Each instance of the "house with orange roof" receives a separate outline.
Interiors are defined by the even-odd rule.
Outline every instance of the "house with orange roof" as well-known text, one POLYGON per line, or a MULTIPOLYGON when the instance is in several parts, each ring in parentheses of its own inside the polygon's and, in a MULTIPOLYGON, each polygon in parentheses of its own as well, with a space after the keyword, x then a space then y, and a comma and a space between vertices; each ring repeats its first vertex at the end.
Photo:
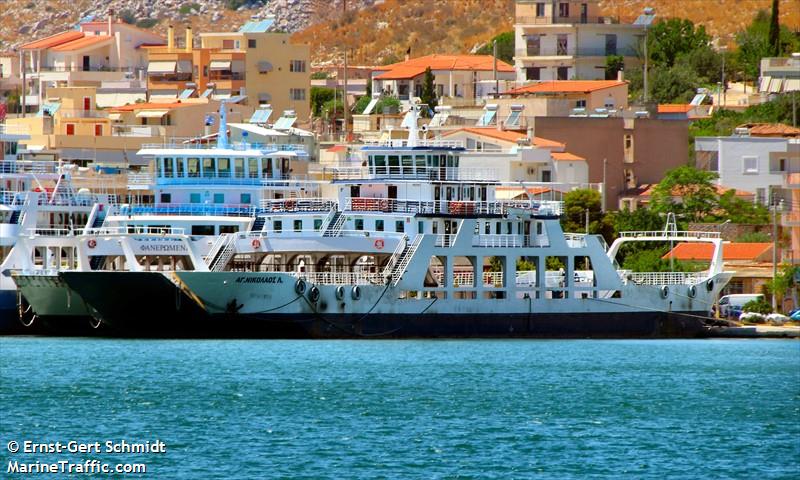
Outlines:
POLYGON ((782 199, 787 206, 791 201, 790 195, 779 193, 786 175, 800 173, 800 129, 780 124, 750 124, 737 127, 731 136, 707 137, 696 137, 695 142, 695 150, 698 168, 714 172, 718 175, 718 184, 724 187, 754 192, 759 203, 766 204, 770 202, 770 190, 778 192, 773 199, 776 204, 782 199))
POLYGON ((0 97, 4 97, 7 92, 15 90, 21 85, 21 78, 19 57, 19 53, 10 51, 0 51, 0 97))
MULTIPOLYGON (((409 102, 412 98, 421 96, 426 69, 430 68, 433 75, 437 98, 444 98, 443 103, 451 104, 455 101, 471 104, 495 92, 495 58, 490 55, 441 55, 435 54, 410 59, 386 66, 376 67, 372 72, 372 93, 374 98, 383 95, 397 96, 402 102, 409 102)), ((514 67, 505 62, 496 60, 497 79, 500 83, 501 91, 515 79, 514 67)))
POLYGON ((521 85, 533 81, 568 80, 601 80, 606 78, 605 65, 607 56, 623 56, 625 70, 636 68, 641 64, 637 54, 638 46, 644 33, 642 22, 623 22, 619 19, 601 16, 600 0, 516 0, 514 33, 515 43, 515 67, 517 71, 517 83, 521 85))
MULTIPOLYGON (((747 243, 727 242, 722 245, 722 250, 724 270, 733 272, 733 276, 720 295, 751 293, 762 293, 765 285, 772 277, 772 260, 773 244, 768 242, 747 243)), ((679 261, 689 263, 708 264, 711 260, 713 252, 713 245, 700 243, 679 243, 661 258, 666 259, 672 258, 679 261)))
MULTIPOLYGON (((531 137, 526 133, 513 130, 503 130, 496 127, 464 127, 441 132, 439 139, 457 142, 465 147, 467 151, 461 154, 461 166, 492 169, 495 177, 504 182, 552 182, 560 184, 588 184, 588 168, 586 159, 566 151, 566 144, 540 137, 531 137)), ((523 192, 522 187, 514 187, 504 192, 513 197, 523 192)))
POLYGON ((140 48, 144 45, 164 43, 164 39, 156 34, 125 23, 120 20, 109 17, 107 21, 85 22, 79 25, 77 30, 70 30, 23 44, 20 48, 23 53, 22 61, 26 70, 25 104, 29 111, 38 111, 49 96, 47 89, 52 86, 63 87, 79 85, 84 86, 98 86, 104 81, 123 80, 127 78, 135 78, 146 66, 146 53, 140 48))
POLYGON ((492 101, 498 108, 498 119, 507 118, 513 109, 523 109, 523 118, 549 116, 587 115, 599 113, 607 114, 616 110, 625 110, 628 106, 628 82, 621 80, 555 80, 530 83, 501 93, 500 97, 492 101))
POLYGON ((710 105, 678 104, 659 104, 657 107, 657 118, 661 119, 676 120, 692 120, 709 117, 710 105))

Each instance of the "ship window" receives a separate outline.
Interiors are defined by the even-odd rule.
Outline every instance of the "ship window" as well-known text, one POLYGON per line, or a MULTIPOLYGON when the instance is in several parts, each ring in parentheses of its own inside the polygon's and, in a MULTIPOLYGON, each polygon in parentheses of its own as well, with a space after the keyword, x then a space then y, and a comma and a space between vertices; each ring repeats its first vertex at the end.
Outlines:
POLYGON ((426 157, 423 155, 417 155, 415 158, 415 162, 418 169, 420 168, 424 168, 426 165, 426 157))
POLYGON ((432 233, 434 234, 438 234, 438 221, 433 221, 431 225, 432 225, 432 233))
POLYGON ((214 193, 213 198, 215 204, 220 204, 225 203, 224 193, 214 193))
POLYGON ((258 176, 258 159, 256 158, 249 158, 248 161, 248 176, 251 178, 257 178, 258 176))
POLYGON ((160 196, 160 202, 163 203, 171 203, 171 194, 167 193, 162 193, 160 196))
POLYGON ((214 225, 192 225, 191 234, 194 235, 204 235, 209 236, 215 234, 215 229, 214 225))
POLYGON ((386 160, 384 155, 376 155, 374 157, 375 173, 380 174, 386 174, 386 160))
POLYGON ((294 230, 295 232, 299 232, 302 231, 303 225, 303 224, 302 220, 294 220, 293 224, 294 230))
POLYGON ((376 220, 375 223, 375 231, 384 231, 384 220, 376 220))
POLYGON ((536 222, 536 231, 537 235, 542 235, 543 233, 543 226, 542 222, 536 222))
POLYGON ((219 228, 219 233, 222 234, 236 233, 239 230, 237 225, 220 225, 219 228))
POLYGON ((501 233, 501 223, 499 222, 495 222, 495 234, 500 235, 501 233))
POLYGON ((489 221, 486 221, 484 225, 484 231, 487 235, 491 234, 491 225, 489 221))
POLYGON ((187 172, 189 177, 198 177, 200 171, 199 162, 199 158, 187 158, 187 172))
POLYGON ((250 204, 251 202, 251 194, 247 193, 244 193, 240 194, 240 203, 245 204, 250 204))
POLYGON ((218 175, 221 177, 226 177, 230 176, 230 158, 218 158, 218 175))
POLYGON ((410 155, 402 155, 401 160, 403 168, 403 174, 411 174, 413 171, 413 157, 410 155))
POLYGON ((206 178, 215 177, 215 162, 213 158, 203 158, 202 163, 203 176, 206 178))
POLYGON ((399 173, 399 156, 395 155, 389 155, 388 158, 389 172, 390 174, 395 173, 399 173))
POLYGON ((173 159, 171 158, 164 158, 163 161, 164 173, 164 177, 172 177, 173 175, 173 159))
POLYGON ((314 230, 319 231, 321 228, 323 222, 322 219, 314 219, 313 226, 314 224, 314 230))
POLYGON ((270 158, 262 158, 261 163, 262 173, 261 178, 272 178, 272 162, 270 158))
POLYGON ((511 222, 506 222, 506 234, 511 235, 513 232, 513 227, 511 222))
POLYGON ((405 232, 404 231, 404 222, 401 220, 397 220, 395 223, 395 231, 399 233, 405 232))
POLYGON ((418 234, 422 234, 425 233, 424 224, 424 222, 422 221, 418 221, 418 234))
POLYGON ((355 230, 364 230, 364 220, 362 219, 355 219, 354 226, 355 224, 355 230))
POLYGON ((234 172, 235 170, 234 176, 237 178, 243 178, 244 176, 244 159, 242 158, 238 158, 234 159, 234 172))
POLYGON ((566 270, 567 258, 562 256, 547 256, 545 259, 545 287, 549 298, 556 299, 560 299, 567 298, 567 294, 566 285, 567 281, 566 276, 566 270))
POLYGON ((280 233, 282 230, 282 221, 278 220, 274 220, 276 221, 273 221, 273 231, 276 232, 280 233))
POLYGON ((200 193, 190 193, 190 203, 201 203, 201 198, 200 193))
POLYGON ((182 158, 177 158, 176 160, 177 164, 176 175, 177 178, 183 178, 184 176, 184 159, 182 158))

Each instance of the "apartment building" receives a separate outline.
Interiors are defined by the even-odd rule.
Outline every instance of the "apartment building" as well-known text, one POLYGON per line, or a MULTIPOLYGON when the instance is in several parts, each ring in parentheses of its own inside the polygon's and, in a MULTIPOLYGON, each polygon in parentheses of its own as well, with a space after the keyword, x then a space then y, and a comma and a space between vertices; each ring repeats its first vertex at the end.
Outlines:
MULTIPOLYGON (((475 104, 477 100, 497 92, 495 80, 495 58, 489 55, 439 55, 433 54, 375 68, 372 73, 372 93, 374 97, 384 94, 398 97, 401 102, 408 103, 412 98, 421 97, 426 69, 430 68, 433 75, 436 94, 442 104, 452 105, 461 103, 466 104, 475 104)), ((498 59, 496 63, 496 78, 500 86, 499 91, 503 91, 515 77, 514 67, 498 59)))
POLYGON ((618 23, 617 19, 600 16, 600 0, 515 0, 515 66, 517 73, 517 81, 520 85, 532 81, 555 80, 588 80, 605 79, 605 68, 606 58, 611 55, 623 56, 626 69, 641 65, 636 54, 645 30, 642 25, 618 23))
POLYGON ((688 124, 684 122, 646 118, 609 117, 536 117, 534 131, 536 136, 564 143, 569 146, 570 152, 586 159, 589 170, 589 182, 604 183, 605 205, 607 209, 626 208, 635 209, 636 205, 626 204, 625 193, 643 184, 656 184, 662 179, 666 171, 688 163, 688 124))
POLYGON ((776 124, 750 124, 735 129, 734 135, 722 137, 696 137, 695 142, 695 149, 698 168, 717 173, 719 186, 756 193, 756 202, 768 204, 770 189, 782 186, 786 175, 800 173, 800 130, 786 125, 776 124))
POLYGON ((792 57, 780 57, 762 58, 760 62, 760 74, 758 92, 764 94, 776 94, 796 91, 800 91, 800 56, 793 55, 792 57))
POLYGON ((145 46, 163 44, 165 40, 161 36, 109 17, 107 21, 86 22, 79 25, 79 29, 66 31, 25 44, 20 47, 23 53, 22 61, 26 70, 25 102, 27 111, 37 111, 50 95, 48 89, 52 87, 87 86, 98 86, 105 81, 116 81, 135 78, 140 75, 147 64, 145 46))
POLYGON ((290 34, 271 32, 272 20, 247 23, 237 32, 199 34, 201 46, 197 47, 191 29, 187 28, 182 47, 177 44, 174 31, 170 27, 166 47, 148 48, 148 86, 151 101, 168 101, 201 97, 229 101, 254 107, 269 104, 273 111, 281 113, 291 109, 302 122, 310 118, 310 50, 308 46, 290 43, 290 34))
POLYGON ((8 51, 10 52, 0 52, 0 97, 4 97, 8 92, 13 91, 21 86, 21 77, 19 57, 18 53, 8 51))

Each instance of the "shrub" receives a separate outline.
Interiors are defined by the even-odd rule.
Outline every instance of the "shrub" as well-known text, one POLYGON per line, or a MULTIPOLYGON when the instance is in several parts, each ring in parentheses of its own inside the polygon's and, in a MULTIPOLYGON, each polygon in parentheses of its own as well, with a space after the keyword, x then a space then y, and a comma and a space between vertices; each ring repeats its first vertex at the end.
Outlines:
POLYGON ((143 19, 138 21, 136 24, 137 27, 145 29, 149 29, 153 27, 158 23, 158 19, 146 18, 148 19, 143 19))
POLYGON ((751 300, 745 304, 742 308, 742 312, 747 312, 758 313, 763 315, 767 315, 772 313, 772 308, 770 304, 763 300, 751 300))

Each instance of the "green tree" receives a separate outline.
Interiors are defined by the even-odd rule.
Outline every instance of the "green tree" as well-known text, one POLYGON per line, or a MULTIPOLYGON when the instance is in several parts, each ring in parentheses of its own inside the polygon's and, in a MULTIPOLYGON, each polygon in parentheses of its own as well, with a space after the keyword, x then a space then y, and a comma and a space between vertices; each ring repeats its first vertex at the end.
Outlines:
POLYGON ((319 71, 311 74, 310 78, 313 80, 326 79, 328 78, 328 73, 323 71, 319 71))
POLYGON ((663 179, 654 189, 651 198, 650 206, 655 212, 664 213, 673 212, 678 215, 682 215, 685 220, 695 222, 703 220, 707 215, 711 215, 717 207, 717 195, 715 186, 713 182, 717 177, 716 173, 705 171, 686 165, 668 171, 663 179))
POLYGON ((123 10, 119 13, 119 17, 124 23, 132 25, 136 23, 136 16, 134 12, 130 10, 126 9, 127 10, 123 10))
POLYGON ((399 110, 401 104, 398 98, 391 96, 382 96, 374 108, 374 112, 379 113, 383 113, 384 109, 387 108, 392 109, 396 111, 399 110))
MULTIPOLYGON (((421 96, 420 99, 421 103, 427 105, 429 110, 433 111, 438 104, 434 84, 434 76, 429 66, 425 71, 421 96)), ((427 111, 422 113, 427 115, 427 111)))
POLYGON ((613 226, 606 218, 603 214, 602 209, 601 194, 595 190, 587 189, 577 189, 567 193, 564 197, 564 213, 561 218, 562 229, 567 232, 586 233, 586 211, 589 210, 589 233, 594 234, 601 234, 608 242, 612 239, 614 231, 613 226))
POLYGON ((335 94, 335 90, 327 87, 311 87, 310 92, 310 99, 312 112, 314 116, 321 116, 323 104, 334 99, 335 94))
POLYGON ((343 116, 344 108, 343 101, 338 96, 335 100, 331 99, 325 102, 321 107, 321 116, 322 116, 330 120, 334 120, 343 116))
POLYGON ((702 25, 696 27, 689 19, 672 18, 655 23, 648 31, 648 49, 651 65, 672 67, 680 55, 689 53, 695 50, 709 45, 711 39, 702 25))
POLYGON ((353 113, 358 114, 363 113, 366 108, 371 101, 371 97, 365 95, 358 98, 353 107, 353 113))
POLYGON ((787 264, 782 264, 774 280, 769 280, 767 283, 767 290, 778 298, 779 311, 782 307, 783 301, 786 297, 787 293, 791 291, 793 299, 797 301, 797 288, 798 286, 794 280, 797 272, 800 267, 787 264))
POLYGON ((676 65, 681 65, 687 67, 693 71, 697 77, 698 83, 714 83, 721 80, 722 68, 722 55, 709 46, 706 45, 685 53, 680 54, 677 59, 676 65))
POLYGON ((772 56, 781 56, 780 34, 779 11, 779 0, 772 0, 772 5, 770 22, 768 36, 768 41, 772 51, 772 56))
POLYGON ((717 210, 714 215, 716 221, 729 220, 733 223, 750 224, 765 224, 769 223, 769 213, 767 208, 762 205, 756 204, 751 201, 746 201, 740 198, 736 197, 734 189, 729 189, 719 196, 717 210))
POLYGON ((497 58, 505 62, 513 64, 514 60, 515 39, 513 31, 507 31, 497 35, 478 49, 475 54, 484 55, 493 55, 493 42, 497 42, 497 58))
POLYGON ((651 69, 649 74, 650 84, 650 97, 654 101, 660 103, 688 103, 696 93, 697 88, 701 85, 701 81, 697 76, 693 69, 685 65, 676 65, 671 67, 659 66, 651 69))
POLYGON ((610 55, 606 57, 605 68, 605 80, 615 80, 619 71, 624 70, 624 57, 620 55, 610 55))
POLYGON ((775 56, 777 50, 777 55, 786 55, 797 50, 800 45, 800 40, 784 25, 779 25, 777 44, 779 48, 775 48, 776 43, 771 43, 770 39, 771 19, 770 14, 764 10, 760 10, 751 23, 746 29, 737 33, 736 40, 738 47, 738 62, 741 68, 748 78, 754 79, 759 76, 760 62, 761 58, 775 56))

